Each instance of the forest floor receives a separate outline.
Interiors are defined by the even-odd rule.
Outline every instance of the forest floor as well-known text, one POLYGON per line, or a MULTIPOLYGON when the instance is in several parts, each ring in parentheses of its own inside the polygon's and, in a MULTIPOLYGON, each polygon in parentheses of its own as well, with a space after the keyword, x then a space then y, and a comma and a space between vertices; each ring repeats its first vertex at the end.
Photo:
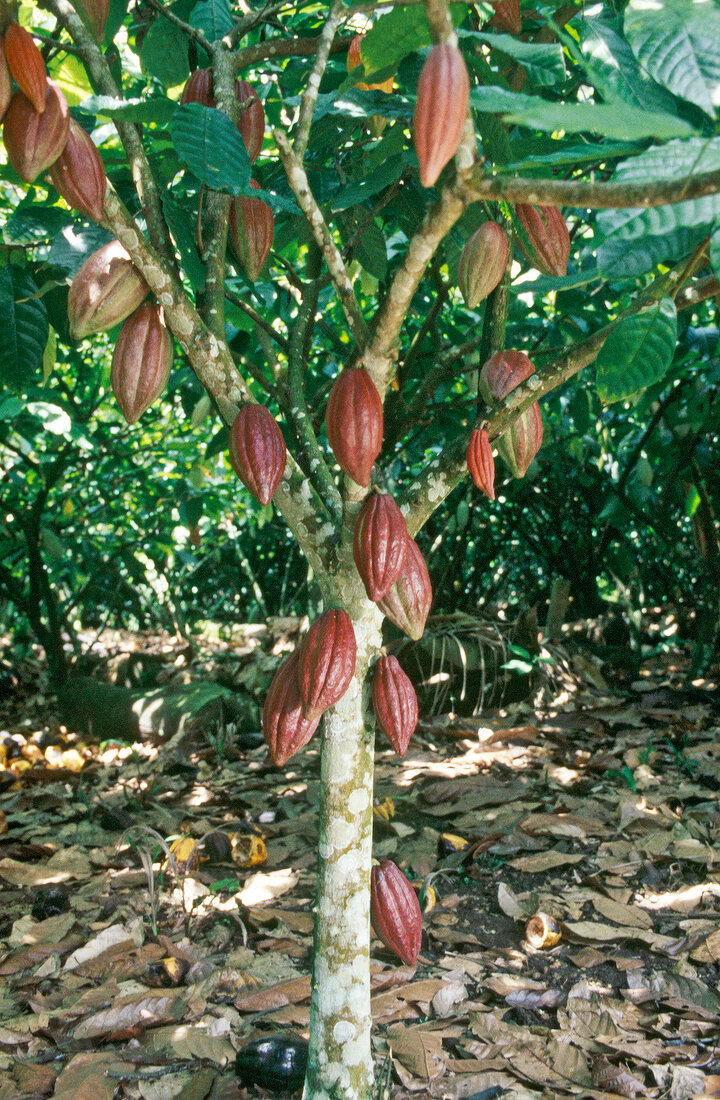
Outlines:
MULTIPOLYGON (((669 641, 628 669, 569 641, 554 653, 532 698, 470 718, 426 713, 403 761, 377 739, 374 854, 397 861, 418 888, 425 911, 422 953, 416 970, 399 964, 377 939, 371 941, 375 1068, 385 1097, 451 1098, 612 1097, 720 1097, 720 668, 687 686, 687 652, 669 641)), ((316 738, 281 771, 272 766, 252 724, 194 723, 172 736, 129 743, 103 737, 101 720, 92 737, 61 725, 44 695, 42 667, 28 660, 14 671, 13 691, 0 700, 0 934, 0 1100, 42 1098, 227 1100, 263 1094, 239 1085, 233 1066, 238 1047, 261 1035, 307 1035, 320 738, 316 738)), ((220 666, 254 692, 251 670, 270 670, 297 639, 291 623, 248 629, 244 647, 207 641, 188 652, 187 643, 163 637, 103 636, 107 665, 117 653, 152 649, 166 675, 211 679, 220 666)))

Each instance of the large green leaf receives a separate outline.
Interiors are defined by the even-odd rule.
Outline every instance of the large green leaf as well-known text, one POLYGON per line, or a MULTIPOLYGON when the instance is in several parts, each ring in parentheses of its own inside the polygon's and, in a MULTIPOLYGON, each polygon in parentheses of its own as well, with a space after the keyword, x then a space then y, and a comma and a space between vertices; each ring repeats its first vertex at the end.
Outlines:
POLYGON ((468 38, 499 50, 523 66, 532 83, 539 86, 554 86, 566 81, 567 75, 562 46, 556 43, 551 44, 526 42, 508 35, 487 34, 466 30, 459 30, 460 39, 468 38))
POLYGON ((626 318, 613 330, 603 346, 596 362, 598 394, 603 402, 610 403, 624 399, 661 380, 671 365, 677 341, 677 315, 674 302, 667 297, 650 309, 626 318))
POLYGON ((193 8, 190 18, 191 25, 203 32, 208 40, 212 42, 222 38, 232 30, 233 23, 228 0, 200 0, 193 8))
POLYGON ((672 96, 649 77, 647 73, 639 64, 626 40, 622 37, 616 20, 604 11, 577 21, 581 52, 589 78, 605 100, 621 100, 637 108, 650 111, 672 113, 675 107, 672 96))
POLYGON ((642 68, 658 83, 682 98, 697 105, 713 118, 720 101, 720 14, 713 0, 630 0, 624 15, 625 35, 642 68))
POLYGON ((105 96, 92 96, 84 99, 81 105, 83 109, 98 117, 121 119, 126 122, 141 123, 155 122, 161 124, 169 123, 176 108, 176 103, 169 99, 162 97, 147 99, 126 99, 120 100, 105 96))
POLYGON ((187 41, 183 32, 175 25, 164 19, 156 19, 150 26, 144 39, 140 53, 141 68, 144 72, 156 78, 167 87, 173 87, 184 82, 189 75, 187 41))
POLYGON ((206 273, 205 266, 199 257, 194 224, 197 213, 198 196, 194 200, 194 217, 190 210, 190 199, 185 195, 183 204, 171 193, 165 193, 162 200, 164 213, 173 237, 181 255, 182 267, 195 291, 202 289, 205 283, 206 273))
POLYGON ((235 194, 244 194, 248 189, 251 167, 245 144, 231 120, 220 111, 194 103, 178 106, 174 114, 171 125, 172 140, 178 156, 201 182, 214 190, 225 191, 235 194))
POLYGON ((3 320, 0 330, 0 380, 12 388, 21 389, 40 368, 49 332, 47 310, 42 300, 37 297, 37 285, 28 273, 17 267, 5 267, 0 269, 0 310, 3 320))

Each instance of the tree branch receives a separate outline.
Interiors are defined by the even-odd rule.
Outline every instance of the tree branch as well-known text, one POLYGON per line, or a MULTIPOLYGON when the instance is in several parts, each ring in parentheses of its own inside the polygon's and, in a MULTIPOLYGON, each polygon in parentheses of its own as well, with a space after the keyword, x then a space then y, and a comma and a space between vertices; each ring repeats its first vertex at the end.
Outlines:
POLYGON ((302 163, 307 147, 313 115, 321 81, 324 73, 337 26, 343 13, 343 0, 333 0, 327 20, 318 41, 315 61, 308 80, 306 89, 302 96, 298 121, 293 146, 293 152, 297 162, 302 163))

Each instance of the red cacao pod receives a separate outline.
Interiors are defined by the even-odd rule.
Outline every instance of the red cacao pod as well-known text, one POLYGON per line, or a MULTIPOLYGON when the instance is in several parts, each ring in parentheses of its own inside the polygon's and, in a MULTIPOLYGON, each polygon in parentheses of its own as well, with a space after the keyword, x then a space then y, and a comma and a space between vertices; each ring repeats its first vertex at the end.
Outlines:
POLYGON ((416 693, 411 681, 394 656, 379 657, 376 664, 371 687, 373 709, 377 723, 399 756, 404 757, 418 722, 418 703, 416 693))
POLYGON ((509 249, 507 240, 503 231, 497 223, 489 221, 482 225, 468 241, 462 251, 458 266, 458 284, 466 304, 470 308, 474 308, 496 288, 502 278, 507 266, 509 249))
POLYGON ((520 35, 522 31, 522 21, 520 7, 520 0, 491 0, 496 11, 491 20, 491 24, 498 29, 513 35, 520 35))
POLYGON ((179 100, 180 104, 197 103, 209 108, 215 108, 213 76, 212 70, 208 68, 196 69, 191 73, 184 87, 179 100))
POLYGON ((371 869, 371 917, 374 930, 380 940, 407 965, 415 966, 420 952, 422 932, 422 916, 417 895, 399 867, 390 859, 385 859, 371 869))
POLYGON ((330 609, 319 616, 299 646, 298 683, 305 717, 312 719, 320 716, 331 706, 340 700, 347 690, 354 674, 356 661, 356 642, 352 620, 346 611, 330 609))
POLYGON ((507 349, 493 355, 481 368, 479 379, 479 388, 484 399, 488 404, 492 404, 503 399, 514 389, 534 373, 535 368, 527 355, 517 350, 507 349))
MULTIPOLYGON (((274 218, 271 208, 261 200, 249 197, 240 197, 233 200, 231 205, 228 230, 229 244, 251 283, 256 280, 266 262, 272 246, 274 234, 274 218)), ((259 189, 259 185, 252 179, 249 183, 253 189, 259 189)))
MULTIPOLYGON (((237 124, 237 128, 245 143, 251 164, 255 162, 261 149, 264 135, 265 119, 264 109, 260 100, 252 85, 246 81, 236 80, 235 91, 240 110, 237 124)), ((214 92, 213 74, 211 69, 198 69, 193 72, 186 83, 180 98, 180 104, 195 102, 209 108, 217 107, 214 92)))
MULTIPOLYGON (((356 35, 351 42, 348 49, 347 60, 347 69, 349 73, 362 66, 364 70, 364 64, 361 55, 361 45, 364 35, 356 35)), ((392 93, 394 80, 391 77, 384 81, 377 83, 367 83, 359 80, 354 86, 361 90, 379 90, 388 93, 392 93)))
POLYGON ((456 153, 463 133, 469 98, 469 78, 463 57, 456 47, 447 43, 441 43, 432 48, 424 64, 419 78, 414 116, 414 142, 420 166, 420 181, 425 188, 435 183, 444 167, 456 153))
POLYGON ((287 454, 285 442, 277 422, 266 407, 258 404, 248 403, 241 407, 230 430, 229 445, 230 462, 241 481, 263 506, 269 503, 282 479, 286 464, 287 454))
POLYGON ((376 601, 382 599, 397 579, 404 563, 409 535, 404 517, 389 494, 377 494, 369 497, 362 507, 355 525, 353 549, 354 561, 370 599, 376 601))
POLYGON ((543 436, 543 423, 539 405, 536 401, 518 417, 507 431, 497 441, 498 452, 515 477, 519 478, 523 477, 540 448, 543 436))
POLYGON ((78 13, 86 22, 97 40, 101 45, 104 43, 105 29, 109 13, 110 0, 73 0, 73 5, 78 13))
POLYGON ((368 372, 363 368, 345 368, 338 376, 330 392, 326 412, 326 429, 329 443, 341 469, 359 485, 365 487, 369 485, 373 466, 381 450, 384 427, 382 400, 368 372))
POLYGON ((495 500, 494 480, 495 476, 495 465, 488 434, 485 428, 472 430, 466 453, 466 462, 473 481, 478 488, 491 500, 495 500))
POLYGON ((4 51, 4 38, 0 34, 0 121, 4 117, 10 102, 12 94, 12 85, 10 73, 4 51))
POLYGON ((569 232, 564 218, 557 207, 525 204, 518 204, 515 209, 521 231, 516 236, 518 248, 531 265, 543 273, 553 276, 566 276, 570 249, 569 232))
POLYGON ((8 158, 18 175, 27 183, 31 183, 57 159, 64 149, 69 130, 69 117, 68 106, 64 96, 53 82, 48 80, 46 84, 45 110, 40 114, 22 90, 14 93, 4 119, 3 136, 8 158))
POLYGON ((275 764, 280 768, 311 739, 319 724, 320 716, 310 719, 304 716, 297 675, 299 655, 297 649, 278 669, 271 683, 264 705, 262 719, 263 735, 275 764))
POLYGON ((63 151, 50 169, 50 175, 54 186, 70 207, 77 210, 98 222, 102 222, 107 179, 103 162, 91 138, 81 126, 71 119, 67 143, 63 151))
POLYGON ((173 342, 165 324, 161 307, 154 303, 147 303, 140 306, 123 324, 114 349, 111 368, 111 385, 121 410, 128 424, 134 424, 146 409, 154 402, 166 386, 172 364, 173 342))
POLYGON ((5 55, 10 71, 18 86, 32 104, 36 112, 40 114, 45 112, 47 76, 46 67, 42 56, 30 33, 17 23, 10 23, 5 32, 5 55))
POLYGON ((413 640, 419 640, 423 634, 432 599, 432 587, 426 563, 416 542, 408 536, 404 563, 397 579, 382 599, 378 601, 378 607, 389 619, 413 640))
POLYGON ((128 253, 118 240, 110 242, 94 252, 84 263, 73 280, 68 295, 68 315, 70 332, 77 340, 90 334, 111 329, 135 311, 149 292, 148 286, 133 264, 128 253))

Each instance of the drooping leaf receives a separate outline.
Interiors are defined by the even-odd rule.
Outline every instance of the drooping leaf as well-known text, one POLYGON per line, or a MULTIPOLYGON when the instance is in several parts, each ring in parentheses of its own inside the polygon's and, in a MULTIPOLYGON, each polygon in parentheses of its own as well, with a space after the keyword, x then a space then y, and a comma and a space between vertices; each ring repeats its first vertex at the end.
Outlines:
MULTIPOLYGON (((196 239, 195 226, 189 206, 190 201, 188 197, 184 197, 184 202, 180 202, 172 193, 165 193, 162 200, 163 210, 171 232, 180 253, 183 268, 196 292, 204 286, 206 277, 205 266, 199 257, 196 239)), ((195 214, 197 214, 197 205, 200 201, 198 196, 195 200, 195 214)))
POLYGON ((232 30, 233 22, 228 0, 200 0, 194 6, 189 20, 191 25, 204 33, 207 39, 211 42, 222 38, 232 30))
POLYGON ((624 101, 632 106, 649 111, 672 113, 675 106, 671 95, 651 79, 646 71, 641 67, 625 39, 620 33, 616 20, 604 11, 577 21, 581 53, 586 62, 586 70, 591 81, 606 101, 612 99, 624 101))
POLYGON ((46 307, 41 299, 36 296, 38 288, 31 276, 23 269, 12 266, 0 268, 0 310, 3 320, 0 330, 0 380, 10 388, 19 389, 40 369, 49 332, 49 325, 46 307))
POLYGON ((379 279, 384 277, 387 267, 387 251, 385 239, 381 230, 375 223, 371 223, 362 230, 355 245, 355 257, 366 272, 379 279))
POLYGON ((611 333, 603 346, 596 362, 598 394, 603 402, 610 403, 626 398, 661 380, 671 365, 677 341, 677 313, 673 299, 665 298, 650 309, 623 319, 611 333))
POLYGON ((164 125, 170 121, 176 109, 176 103, 169 99, 162 97, 147 99, 126 99, 120 100, 105 96, 90 96, 83 101, 82 107, 90 113, 102 118, 121 119, 127 122, 147 123, 154 122, 164 125))
POLYGON ((488 45, 502 52, 523 66, 529 79, 537 86, 554 86, 563 82, 567 76, 562 46, 556 43, 538 43, 526 42, 510 35, 488 34, 462 29, 458 32, 461 41, 468 39, 488 45))
POLYGON ((196 102, 178 106, 174 114, 171 125, 172 141, 179 158, 188 166, 198 180, 215 190, 239 194, 245 193, 248 187, 251 167, 245 144, 237 129, 228 117, 218 110, 207 108, 196 102))
POLYGON ((140 51, 140 61, 143 72, 155 77, 166 87, 173 87, 185 82, 189 74, 189 69, 186 37, 178 27, 164 19, 156 19, 149 27, 140 51))

